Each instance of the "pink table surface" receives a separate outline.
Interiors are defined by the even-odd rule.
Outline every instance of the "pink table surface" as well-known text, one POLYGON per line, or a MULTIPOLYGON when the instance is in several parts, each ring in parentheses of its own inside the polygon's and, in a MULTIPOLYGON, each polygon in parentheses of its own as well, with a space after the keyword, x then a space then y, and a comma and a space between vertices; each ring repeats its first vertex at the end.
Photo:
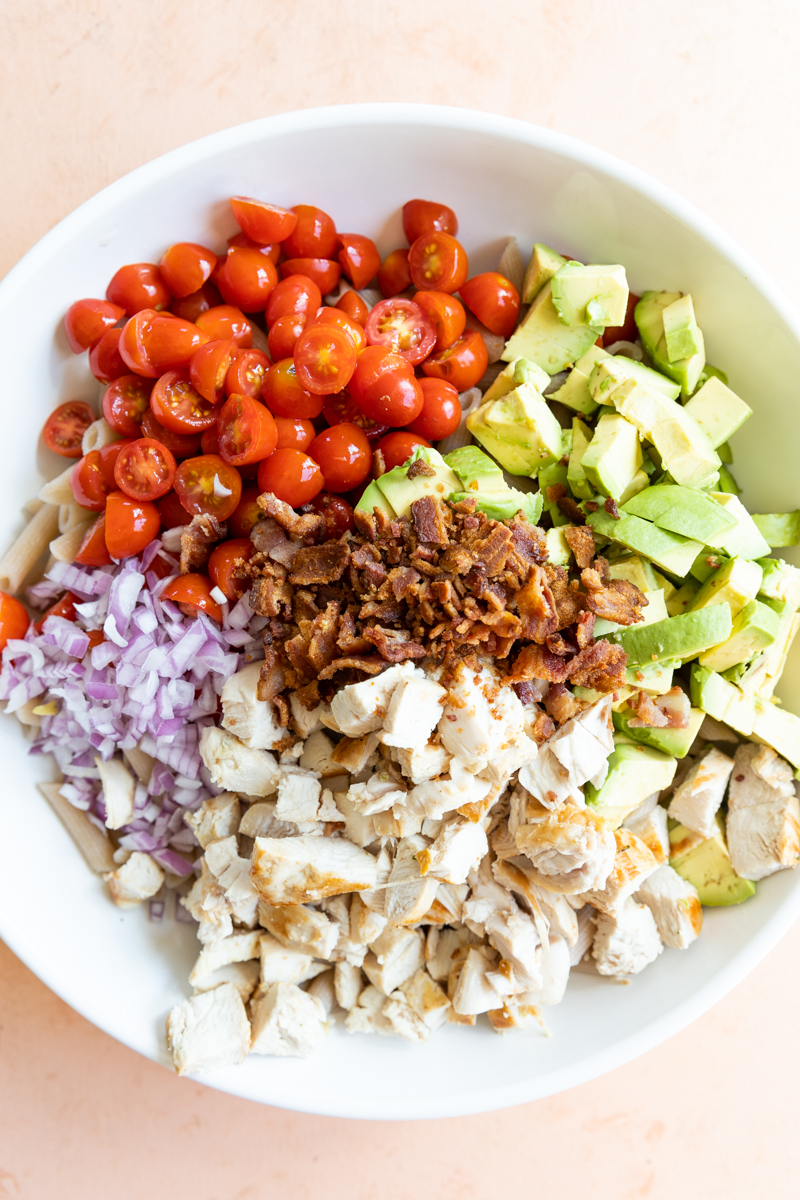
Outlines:
MULTIPOLYGON (((797 291, 800 255, 796 229, 799 9, 791 0, 674 0, 663 6, 644 0, 493 0, 404 0, 277 3, 269 0, 142 0, 130 5, 100 0, 6 0, 0 7, 0 107, 4 185, 0 197, 0 271, 6 270, 50 227, 84 199, 131 168, 198 136, 273 112, 356 100, 411 100, 489 109, 567 132, 626 158, 684 193, 739 239, 790 293, 797 291)), ((796 928, 749 979, 715 1009, 667 1044, 609 1076, 549 1100, 486 1116, 425 1123, 366 1124, 294 1115, 221 1095, 172 1075, 122 1047, 78 1017, 0 945, 0 1195, 35 1200, 145 1200, 189 1196, 196 1200, 346 1200, 407 1200, 425 1193, 451 1200, 490 1200, 508 1194, 591 1196, 595 1200, 797 1197, 800 1153, 798 1118, 800 930, 796 928)))

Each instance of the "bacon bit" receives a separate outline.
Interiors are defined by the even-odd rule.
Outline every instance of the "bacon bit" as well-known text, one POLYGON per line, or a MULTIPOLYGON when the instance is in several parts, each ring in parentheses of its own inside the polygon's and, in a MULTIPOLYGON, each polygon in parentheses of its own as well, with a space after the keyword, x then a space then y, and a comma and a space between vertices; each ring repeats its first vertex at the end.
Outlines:
POLYGON ((377 675, 386 668, 387 664, 382 658, 376 657, 347 656, 335 659, 319 673, 319 680, 326 680, 332 678, 338 671, 347 670, 354 670, 371 675, 377 675))
POLYGON ((434 467, 423 458, 419 457, 409 467, 407 471, 407 479, 413 479, 419 477, 435 477, 436 471, 434 467))
POLYGON ((318 682, 315 680, 310 683, 298 689, 296 693, 299 702, 310 712, 319 705, 321 701, 318 682))
POLYGON ((556 727, 552 718, 544 712, 540 711, 529 728, 530 735, 537 744, 540 745, 547 741, 555 732, 556 727))
POLYGON ((590 526, 583 525, 568 525, 563 527, 564 536, 574 556, 579 570, 589 567, 595 555, 595 544, 594 533, 590 526))
POLYGON ((249 598, 250 607, 259 615, 275 618, 284 613, 287 617, 291 615, 292 595, 291 589, 284 578, 277 578, 270 575, 264 575, 253 580, 249 598))
POLYGON ((517 656, 506 680, 511 683, 523 682, 535 679, 542 679, 553 683, 566 681, 569 673, 569 665, 565 659, 553 654, 546 646, 535 644, 523 647, 517 656))
POLYGON ((586 511, 592 513, 597 512, 599 507, 599 503, 595 501, 589 501, 585 502, 584 506, 586 511))
POLYGON ((285 689, 286 683, 285 675, 281 667, 277 662, 275 654, 271 647, 265 647, 265 659, 262 665, 257 690, 257 698, 263 701, 271 701, 285 689))
POLYGON ((568 676, 572 684, 603 692, 610 692, 625 686, 625 676, 627 657, 622 647, 606 640, 602 639, 581 650, 568 665, 568 676))
POLYGON ((642 621, 642 608, 649 604, 643 592, 635 585, 625 580, 613 580, 608 577, 608 562, 603 558, 597 558, 594 568, 585 568, 581 574, 581 581, 588 594, 586 602, 588 608, 598 616, 621 625, 631 625, 642 621))
POLYGON ((640 690, 628 699, 628 706, 635 715, 629 723, 631 727, 646 727, 659 728, 666 727, 668 723, 668 718, 653 702, 650 696, 640 690))
POLYGON ((606 513, 616 520, 620 520, 620 515, 616 500, 611 497, 605 499, 603 507, 606 513))
POLYGON ((570 496, 560 498, 557 502, 557 506, 560 512, 571 522, 576 526, 580 526, 585 523, 585 515, 579 504, 570 496))
POLYGON ((546 640, 546 645, 551 652, 561 657, 565 657, 574 655, 576 651, 576 646, 569 641, 562 633, 558 632, 548 636, 546 640))
POLYGON ((575 635, 578 648, 583 649, 592 643, 594 635, 594 629, 597 618, 595 614, 588 610, 579 614, 578 620, 575 625, 575 635))
POLYGON ((691 703, 689 698, 680 687, 675 686, 666 693, 654 699, 655 706, 667 717, 667 728, 688 728, 691 712, 691 703))
POLYGON ((350 560, 350 551, 348 546, 341 542, 328 542, 321 546, 300 548, 295 557, 289 580, 295 586, 306 586, 316 584, 325 584, 340 580, 350 560))
POLYGON ((504 568, 513 545, 511 530, 504 525, 496 525, 491 531, 488 536, 475 542, 472 547, 473 560, 482 567, 486 576, 494 577, 500 574, 504 568))
POLYGON ((197 514, 182 529, 180 535, 180 560, 179 569, 181 574, 200 571, 205 568, 214 546, 228 535, 226 522, 219 522, 215 517, 204 514, 197 514))
POLYGON ((545 492, 547 503, 551 506, 557 503, 559 500, 568 496, 568 491, 566 487, 563 483, 556 483, 558 484, 546 486, 545 492))
POLYGON ((544 706, 548 714, 560 725, 577 715, 585 706, 561 683, 552 683, 544 700, 544 706))
POLYGON ((520 635, 540 644, 544 643, 547 635, 556 631, 558 624, 558 620, 555 601, 544 569, 539 566, 533 566, 527 584, 517 593, 516 600, 518 612, 521 619, 520 635))
POLYGON ((319 513, 298 514, 287 504, 277 498, 274 494, 267 492, 258 496, 257 503, 266 516, 273 517, 290 535, 295 536, 310 544, 318 540, 319 536, 324 533, 325 525, 324 517, 319 513))
POLYGON ((411 659, 422 658, 426 656, 426 651, 422 646, 411 640, 411 634, 406 630, 394 630, 386 629, 380 626, 373 626, 364 630, 364 637, 369 641, 373 642, 382 658, 389 662, 399 663, 411 659))
POLYGON ((585 609, 587 598, 585 594, 580 591, 577 581, 570 581, 565 567, 547 563, 545 570, 548 583, 555 607, 556 621, 553 632, 565 628, 574 624, 585 609))
POLYGON ((418 538, 421 542, 436 545, 446 546, 449 541, 445 519, 445 511, 441 502, 437 497, 425 496, 411 503, 411 511, 414 528, 418 538))
POLYGON ((530 681, 521 681, 512 685, 517 696, 523 705, 527 705, 541 700, 541 695, 530 681))
POLYGON ((373 450, 373 474, 374 478, 378 478, 384 474, 387 470, 383 453, 380 449, 373 450))
POLYGON ((313 621, 307 652, 308 659, 313 668, 318 672, 331 663, 336 653, 338 620, 341 606, 338 601, 332 601, 326 607, 313 621))

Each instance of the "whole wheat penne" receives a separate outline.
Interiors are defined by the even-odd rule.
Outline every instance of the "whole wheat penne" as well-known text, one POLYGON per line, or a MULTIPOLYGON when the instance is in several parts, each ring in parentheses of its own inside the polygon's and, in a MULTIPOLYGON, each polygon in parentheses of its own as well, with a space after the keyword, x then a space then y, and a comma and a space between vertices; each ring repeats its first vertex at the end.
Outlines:
POLYGON ((100 449, 107 445, 120 440, 120 435, 101 417, 90 425, 85 431, 82 442, 82 451, 84 455, 95 449, 100 449))
POLYGON ((42 506, 42 500, 37 497, 34 497, 25 502, 25 503, 22 507, 22 511, 26 517, 30 518, 36 514, 42 506))
POLYGON ((50 552, 57 561, 70 563, 74 561, 86 533, 93 523, 93 519, 74 526, 54 539, 49 544, 50 552))
POLYGON ((38 495, 39 500, 49 504, 58 505, 72 504, 74 497, 71 486, 71 476, 76 464, 73 460, 66 469, 59 475, 45 483, 40 489, 38 495))
POLYGON ((62 534, 79 525, 85 525, 87 521, 93 521, 96 517, 95 513, 74 502, 70 504, 63 504, 59 506, 59 530, 62 534))
POLYGON ((46 503, 33 517, 12 545, 0 559, 0 585, 5 590, 16 593, 39 558, 47 549, 50 542, 58 534, 58 507, 46 503))
POLYGON ((38 787, 58 816, 83 855, 90 868, 98 874, 114 870, 116 866, 113 858, 114 848, 110 838, 94 825, 86 813, 72 806, 59 792, 60 783, 40 783, 38 787))

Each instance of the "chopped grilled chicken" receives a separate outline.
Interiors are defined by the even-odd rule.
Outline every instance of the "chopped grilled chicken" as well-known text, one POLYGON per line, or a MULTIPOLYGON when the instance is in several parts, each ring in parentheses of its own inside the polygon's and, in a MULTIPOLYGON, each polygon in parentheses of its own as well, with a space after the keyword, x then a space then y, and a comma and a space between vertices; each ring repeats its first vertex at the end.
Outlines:
POLYGON ((730 785, 726 829, 728 845, 734 870, 744 878, 758 881, 780 870, 796 867, 800 860, 800 806, 795 795, 792 768, 769 747, 743 744, 736 751, 730 785))
POLYGON ((136 783, 135 778, 121 759, 113 758, 104 762, 99 756, 95 756, 95 764, 99 773, 103 794, 103 803, 106 811, 105 824, 107 828, 118 829, 130 823, 134 814, 134 798, 136 783))
POLYGON ((447 772, 452 757, 441 744, 430 741, 408 749, 397 749, 393 754, 403 774, 413 784, 423 783, 447 772))
POLYGON ((318 901, 327 896, 371 888, 377 881, 376 858, 343 838, 325 838, 304 835, 291 838, 255 838, 252 858, 251 878, 260 896, 270 905, 295 905, 318 901))
POLYGON ((415 786, 409 794, 409 802, 418 806, 424 817, 436 819, 443 817, 446 813, 461 808, 467 804, 480 804, 492 791, 492 783, 466 770, 458 759, 453 759, 450 765, 450 779, 436 779, 415 786))
POLYGON ((377 734, 371 733, 359 738, 354 738, 343 737, 335 747, 331 756, 332 763, 338 766, 340 772, 344 772, 352 775, 358 775, 368 766, 378 761, 376 753, 379 743, 379 738, 377 734))
POLYGON ((123 865, 112 872, 106 873, 103 877, 108 885, 111 898, 118 907, 125 909, 134 908, 144 900, 152 897, 161 889, 165 876, 161 868, 146 852, 134 851, 123 865))
POLYGON ((382 1014, 382 1010, 387 998, 384 993, 374 986, 369 986, 364 988, 359 997, 357 1005, 350 1011, 345 1019, 345 1027, 349 1033, 376 1033, 386 1036, 393 1036, 394 1032, 390 1023, 382 1014))
POLYGON ((487 1017, 495 1032, 502 1034, 512 1030, 529 1028, 532 1024, 537 1024, 542 1028, 542 1023, 538 1008, 521 1002, 525 997, 512 997, 507 999, 501 1008, 491 1010, 487 1012, 487 1017))
POLYGON ((242 817, 239 826, 239 833, 252 838, 261 837, 282 837, 293 836, 298 833, 297 827, 294 822, 285 822, 278 819, 276 815, 276 801, 264 801, 251 804, 242 817))
POLYGON ((263 996, 252 1002, 252 1039, 251 1052, 259 1054, 305 1057, 312 1053, 320 1044, 324 1038, 326 1030, 326 1013, 319 999, 303 991, 293 983, 278 982, 271 985, 263 996))
POLYGON ((167 1042, 177 1074, 182 1075, 241 1063, 250 1049, 251 1032, 241 995, 234 985, 226 982, 210 991, 203 992, 174 1006, 167 1017, 167 1042))
POLYGON ((189 976, 189 982, 195 987, 195 980, 201 980, 212 972, 231 963, 242 962, 260 957, 260 932, 257 930, 244 932, 237 931, 217 942, 204 946, 199 955, 189 976))
POLYGON ((350 913, 350 937, 355 943, 365 946, 369 945, 377 939, 386 927, 387 921, 385 916, 371 909, 365 904, 358 893, 354 893, 350 913))
POLYGON ((413 1043, 424 1043, 428 1041, 430 1036, 430 1029, 414 1010, 405 995, 400 991, 396 991, 383 1003, 382 1014, 389 1024, 394 1034, 406 1041, 413 1043))
POLYGON ((648 811, 641 813, 643 805, 623 821, 623 826, 632 832, 645 843, 659 864, 666 862, 669 856, 669 844, 667 820, 667 810, 656 802, 652 808, 648 811))
POLYGON ((200 754, 214 784, 223 789, 260 797, 276 792, 279 776, 277 760, 268 751, 249 748, 230 732, 216 727, 205 727, 200 734, 200 754))
POLYGON ((195 980, 194 987, 196 992, 205 992, 210 991, 222 984, 230 984, 235 987, 245 1002, 250 998, 259 980, 259 965, 254 959, 243 962, 230 963, 218 968, 207 975, 195 980))
POLYGON ((334 986, 334 969, 329 968, 309 982, 305 989, 306 993, 315 997, 319 1000, 327 1017, 329 1017, 337 1005, 334 986))
POLYGON ((565 897, 541 887, 534 881, 529 861, 520 855, 518 859, 504 860, 497 859, 492 865, 492 871, 495 879, 501 886, 523 898, 534 912, 539 911, 547 922, 550 934, 562 937, 570 947, 575 946, 578 936, 578 925, 577 916, 565 897))
POLYGON ((624 905, 612 914, 598 913, 596 920, 596 932, 591 949, 599 974, 620 978, 638 973, 657 958, 663 949, 654 917, 649 907, 629 898, 624 905))
POLYGON ((298 984, 310 980, 327 968, 327 964, 316 960, 308 954, 287 948, 269 933, 262 933, 260 937, 260 980, 263 991, 274 983, 282 982, 298 984))
POLYGON ((376 830, 373 817, 364 814, 358 806, 349 799, 347 791, 336 791, 333 796, 337 807, 345 824, 344 832, 347 839, 355 845, 362 848, 372 844, 378 836, 376 830))
POLYGON ((421 921, 434 901, 438 886, 437 878, 421 877, 422 856, 427 853, 428 841, 420 835, 415 835, 399 841, 387 885, 385 914, 390 925, 411 925, 421 921))
POLYGON ((709 838, 715 830, 714 818, 722 803, 734 763, 732 758, 712 747, 692 768, 687 776, 674 791, 669 806, 668 815, 688 828, 709 838))
POLYGON ((609 756, 613 750, 613 729, 611 717, 612 696, 608 695, 566 722, 551 738, 540 747, 538 756, 520 769, 519 782, 545 807, 555 809, 567 802, 580 807, 584 802, 581 787, 588 782, 600 787, 607 774, 609 756))
POLYGON ((521 1002, 527 1005, 542 1006, 552 1006, 560 1003, 564 996, 569 979, 571 964, 571 952, 567 943, 562 937, 550 937, 549 942, 540 946, 540 955, 542 982, 540 986, 526 991, 520 998, 521 1002))
POLYGON ((464 961, 470 947, 479 944, 481 938, 465 925, 437 930, 430 930, 426 942, 425 954, 427 970, 433 980, 439 982, 447 982, 454 967, 464 961))
POLYGON ((488 958, 481 947, 470 947, 462 964, 456 968, 457 978, 451 996, 452 1007, 456 1013, 469 1016, 483 1013, 498 1007, 498 995, 488 978, 493 966, 492 959, 488 958))
POLYGON ((581 895, 584 900, 600 911, 609 914, 617 910, 641 887, 643 883, 659 866, 656 858, 642 840, 629 829, 622 828, 615 830, 616 852, 613 867, 602 889, 588 890, 581 895))
POLYGON ((299 699, 296 692, 292 692, 289 696, 291 719, 294 730, 301 738, 306 739, 315 732, 322 728, 321 715, 324 705, 319 705, 311 710, 307 709, 299 699))
POLYGON ((590 950, 593 942, 596 930, 594 918, 596 914, 595 910, 587 904, 577 913, 578 931, 578 937, 570 953, 571 966, 575 967, 581 962, 590 950))
POLYGON ((241 808, 238 795, 224 791, 221 795, 206 799, 195 812, 185 812, 184 817, 185 822, 192 830, 201 846, 205 848, 213 842, 226 838, 239 831, 241 808))
POLYGON ((445 824, 433 843, 419 852, 418 861, 421 874, 456 884, 464 883, 470 871, 476 868, 488 850, 488 840, 482 825, 458 818, 445 824))
POLYGON ((213 843, 206 848, 205 861, 223 892, 235 919, 248 927, 255 925, 257 912, 258 896, 250 878, 250 861, 246 858, 239 856, 237 839, 235 835, 213 843))
POLYGON ((224 685, 221 693, 222 711, 221 725, 251 749, 261 750, 270 749, 287 736, 288 730, 279 726, 274 704, 257 699, 257 690, 262 663, 256 662, 245 667, 229 678, 224 685))
POLYGON ((400 681, 415 674, 414 664, 407 662, 389 668, 381 674, 358 683, 345 686, 334 697, 331 703, 331 714, 340 731, 350 737, 357 737, 381 729, 395 689, 400 681))
POLYGON ((227 899, 223 890, 203 858, 201 862, 201 875, 195 882, 187 896, 182 898, 181 903, 199 924, 197 932, 198 939, 205 945, 217 942, 230 935, 233 931, 231 906, 227 899))
POLYGON ((457 664, 448 692, 439 726, 440 739, 446 750, 475 772, 484 769, 502 747, 524 732, 524 715, 522 705, 511 688, 498 689, 496 676, 486 667, 477 673, 462 663, 457 664))
POLYGON ((318 958, 329 959, 338 941, 339 927, 337 923, 329 920, 325 913, 300 905, 272 906, 261 901, 258 908, 259 923, 283 945, 290 949, 318 958))
POLYGON ((310 823, 316 823, 321 794, 321 784, 316 775, 299 767, 287 767, 281 766, 277 789, 277 802, 274 815, 281 821, 292 822, 301 826, 310 823))
POLYGON ((652 911, 662 943, 670 947, 685 949, 698 937, 702 926, 702 909, 696 888, 665 863, 648 877, 635 894, 635 899, 644 904, 652 911))
POLYGON ((360 812, 367 816, 372 816, 389 810, 396 802, 405 803, 407 794, 390 771, 378 771, 364 782, 354 784, 348 789, 347 798, 360 812))
POLYGON ((334 742, 324 730, 317 730, 306 739, 299 761, 299 766, 315 773, 322 779, 331 778, 343 774, 343 767, 338 763, 333 761, 332 756, 335 746, 334 742))
POLYGON ((533 919, 526 913, 518 910, 514 912, 496 911, 485 920, 485 929, 490 943, 497 951, 501 958, 496 977, 492 974, 492 983, 499 995, 512 995, 542 987, 541 956, 540 952, 541 941, 533 919))
POLYGON ((323 788, 321 793, 320 804, 317 816, 319 822, 339 824, 343 822, 343 815, 340 811, 335 801, 334 796, 331 790, 323 788))
POLYGON ((516 840, 519 848, 532 864, 535 882, 546 889, 564 894, 578 894, 589 890, 602 888, 613 868, 616 849, 614 833, 605 828, 603 821, 589 810, 568 804, 553 812, 542 809, 536 814, 529 804, 526 813, 527 822, 517 829, 516 840))
POLYGON ((384 719, 381 740, 385 745, 409 750, 415 746, 427 743, 442 715, 442 702, 447 693, 443 687, 431 679, 419 676, 413 676, 400 681, 395 688, 384 719))
POLYGON ((387 996, 398 988, 422 966, 424 961, 424 941, 421 933, 406 927, 388 926, 372 944, 363 964, 363 970, 372 985, 387 996))
POLYGON ((445 991, 431 977, 426 968, 422 967, 401 985, 399 990, 405 997, 409 1005, 430 1031, 434 1031, 446 1022, 448 1012, 451 1006, 445 991))
POLYGON ((334 969, 334 983, 336 1000, 340 1007, 348 1011, 357 1005, 359 996, 365 985, 361 969, 346 962, 337 962, 334 969))

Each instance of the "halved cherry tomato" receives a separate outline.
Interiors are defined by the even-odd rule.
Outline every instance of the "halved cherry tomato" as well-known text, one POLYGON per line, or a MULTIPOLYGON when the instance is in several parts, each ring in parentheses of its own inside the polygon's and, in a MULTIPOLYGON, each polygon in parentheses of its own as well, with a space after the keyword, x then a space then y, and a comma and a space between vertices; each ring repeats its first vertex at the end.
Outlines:
POLYGON ((80 458, 82 439, 89 426, 97 419, 95 413, 88 404, 82 401, 70 401, 60 405, 50 414, 45 422, 42 433, 46 446, 60 456, 70 458, 80 458))
POLYGON ((76 604, 81 602, 74 593, 67 591, 54 604, 49 607, 34 625, 35 630, 39 633, 43 630, 44 624, 48 617, 57 616, 73 622, 77 621, 76 604))
POLYGON ((179 370, 188 366, 195 351, 209 340, 209 336, 196 325, 168 313, 157 313, 152 310, 143 310, 128 320, 123 328, 119 343, 119 352, 132 371, 149 378, 155 378, 167 371, 179 370))
POLYGON ((103 395, 102 402, 103 417, 112 428, 126 438, 137 438, 141 436, 141 422, 148 407, 153 384, 139 375, 130 374, 122 376, 110 383, 103 395))
POLYGON ((408 427, 410 432, 435 441, 448 437, 458 428, 461 418, 461 409, 458 392, 452 384, 436 378, 425 378, 419 381, 423 396, 423 407, 421 413, 408 427))
POLYGON ((150 401, 152 410, 157 420, 168 429, 178 433, 200 433, 216 423, 218 413, 214 405, 210 404, 192 385, 188 371, 169 371, 158 379, 152 391, 150 401))
POLYGON ((311 509, 323 516, 325 523, 325 540, 337 539, 347 532, 353 532, 355 527, 353 506, 341 496, 322 491, 310 504, 311 509))
POLYGON ((182 298, 173 298, 169 308, 173 314, 191 322, 196 323, 199 316, 213 307, 221 306, 221 296, 213 283, 209 279, 203 286, 196 291, 182 298))
POLYGON ((275 421, 277 436, 276 448, 291 448, 306 452, 317 434, 313 424, 310 420, 299 418, 285 418, 277 417, 275 421))
POLYGON ((107 548, 112 558, 118 560, 131 555, 139 554, 158 534, 160 527, 160 518, 156 506, 151 502, 131 499, 121 491, 112 491, 108 497, 105 516, 105 535, 107 548))
POLYGON ((281 277, 285 279, 297 274, 305 275, 317 284, 323 297, 336 289, 341 277, 341 267, 338 262, 324 258, 290 258, 280 264, 281 277))
POLYGON ((92 373, 101 382, 108 383, 121 376, 127 374, 129 369, 119 353, 119 341, 122 330, 115 327, 106 331, 103 335, 91 348, 89 352, 89 366, 92 373))
POLYGON ((229 248, 234 247, 256 248, 263 254, 270 258, 273 263, 277 264, 281 254, 281 246, 279 242, 273 242, 264 244, 256 241, 247 236, 243 231, 226 240, 229 248))
POLYGON ((215 547, 211 554, 208 564, 208 571, 212 584, 220 590, 232 604, 239 599, 243 593, 249 589, 249 581, 246 577, 236 578, 237 561, 241 560, 248 561, 254 552, 254 547, 249 538, 238 538, 225 541, 215 547))
POLYGON ((369 346, 359 357, 351 380, 350 391, 357 405, 366 416, 377 423, 384 423, 391 426, 404 426, 416 419, 422 409, 423 401, 422 392, 413 374, 413 369, 404 357, 391 349, 381 346, 369 346))
POLYGON ((337 302, 336 307, 364 327, 369 313, 369 309, 363 299, 353 289, 347 289, 337 302))
POLYGON ((305 329, 296 342, 293 357, 298 380, 306 390, 318 395, 334 393, 346 387, 352 376, 356 365, 357 350, 351 334, 335 325, 314 322, 305 329))
POLYGON ((428 376, 446 381, 454 385, 458 392, 463 392, 476 385, 482 377, 488 365, 488 354, 485 343, 480 333, 475 330, 469 330, 450 347, 428 358, 422 365, 423 372, 428 376))
POLYGON ((235 356, 226 375, 225 384, 225 389, 228 395, 238 394, 253 397, 260 397, 261 389, 268 370, 272 365, 270 359, 262 350, 250 349, 241 351, 235 356))
POLYGON ((359 408, 347 390, 324 397, 323 416, 330 426, 342 423, 350 423, 358 426, 366 435, 369 440, 373 442, 384 435, 389 428, 388 424, 371 421, 359 408))
POLYGON ((226 340, 232 338, 242 350, 252 347, 252 326, 250 322, 241 310, 230 305, 224 304, 210 308, 199 315, 196 321, 197 326, 212 339, 226 340))
POLYGON ((200 449, 203 454, 219 454, 218 425, 215 425, 204 431, 200 439, 200 449))
POLYGON ((215 282, 227 304, 234 305, 246 313, 265 310, 268 297, 278 282, 278 272, 274 263, 259 248, 241 247, 231 247, 215 278, 215 282))
POLYGON ((294 507, 298 507, 311 501, 323 488, 323 476, 319 466, 315 461, 303 452, 292 449, 276 449, 270 457, 262 462, 258 469, 258 486, 261 492, 272 492, 277 498, 294 507))
POLYGON ((143 309, 162 310, 167 308, 171 299, 171 295, 158 267, 150 262, 124 265, 113 276, 106 290, 106 299, 123 308, 129 318, 143 309))
POLYGON ((367 320, 365 329, 367 341, 372 345, 382 345, 391 347, 413 365, 417 365, 431 353, 436 341, 436 331, 421 307, 412 301, 402 298, 392 298, 381 301, 373 307, 367 320))
POLYGON ((225 382, 234 357, 239 351, 236 343, 232 338, 210 341, 198 349, 192 357, 189 367, 190 381, 197 392, 210 403, 216 405, 222 403, 226 395, 225 382))
POLYGON ((357 354, 363 350, 367 343, 367 339, 364 327, 337 307, 323 306, 319 310, 311 322, 312 324, 335 325, 346 333, 354 345, 357 354))
POLYGON ((634 315, 634 310, 641 297, 629 292, 624 323, 618 327, 606 327, 602 335, 602 346, 608 346, 619 340, 634 341, 639 337, 634 315))
POLYGON ((30 624, 30 617, 23 604, 14 597, 4 592, 0 592, 0 650, 4 649, 9 640, 23 639, 30 624))
POLYGON ((468 273, 468 259, 464 247, 452 236, 445 232, 433 232, 417 238, 409 250, 409 268, 415 287, 420 290, 434 290, 450 293, 458 291, 466 281, 468 273))
POLYGON ((291 235, 298 223, 298 214, 296 210, 287 210, 250 197, 240 196, 231 196, 230 203, 234 217, 243 232, 254 241, 263 245, 270 243, 283 241, 291 235))
POLYGON ((301 275, 291 275, 281 280, 269 296, 265 313, 267 325, 271 327, 280 317, 304 314, 309 319, 315 314, 322 304, 322 294, 316 282, 307 276, 301 275))
POLYGON ((114 472, 117 457, 124 447, 129 444, 127 440, 121 440, 97 450, 93 450, 83 457, 73 470, 70 479, 72 491, 76 500, 82 507, 95 511, 103 511, 108 494, 116 488, 114 472))
POLYGON ((236 509, 241 498, 242 482, 239 472, 217 455, 204 455, 184 461, 177 469, 174 484, 175 490, 187 512, 194 514, 207 514, 215 517, 220 521, 226 520, 236 509))
POLYGON ((222 608, 211 595, 213 585, 208 577, 199 573, 190 572, 178 576, 170 581, 161 593, 161 599, 170 600, 177 604, 185 616, 195 616, 201 611, 218 622, 222 622, 222 608))
POLYGON ((490 271, 475 276, 460 287, 461 298, 477 319, 493 333, 506 338, 510 337, 517 323, 520 307, 520 295, 514 284, 498 272, 490 271))
POLYGON ((266 406, 247 395, 232 394, 220 410, 217 428, 219 455, 227 462, 235 466, 242 466, 259 462, 268 457, 276 447, 278 434, 273 416, 266 406))
POLYGON ((406 462, 417 447, 422 446, 430 447, 430 442, 423 437, 408 431, 403 430, 390 433, 378 442, 376 449, 382 453, 385 465, 387 471, 406 462))
POLYGON ((322 397, 307 390, 301 384, 296 371, 293 358, 287 358, 274 363, 268 372, 262 387, 262 396, 274 416, 313 419, 321 414, 323 407, 322 397))
POLYGON ((385 297, 389 298, 399 294, 412 285, 412 279, 409 264, 409 250, 401 248, 391 252, 383 262, 378 272, 377 280, 379 289, 385 297))
POLYGON ((262 511, 258 506, 257 501, 260 490, 257 486, 250 485, 243 488, 240 501, 236 509, 227 519, 229 532, 237 538, 248 538, 253 526, 263 515, 262 511))
POLYGON ((321 209, 310 205, 298 205, 289 210, 297 216, 297 222, 293 231, 282 239, 284 252, 288 258, 332 258, 337 248, 338 240, 336 229, 332 218, 321 209))
POLYGON ((182 434, 167 428, 159 422, 150 409, 144 415, 141 426, 141 434, 164 445, 178 461, 196 455, 200 449, 201 439, 199 434, 182 434))
POLYGON ((455 297, 443 292, 433 290, 431 291, 418 291, 413 298, 415 303, 423 310, 436 331, 435 352, 441 351, 452 345, 463 334, 466 324, 466 314, 463 304, 455 297))
POLYGON ((323 475, 325 490, 336 493, 348 492, 359 486, 369 475, 372 462, 372 452, 369 441, 363 431, 355 425, 346 423, 334 426, 321 432, 314 440, 309 448, 309 454, 319 465, 323 475))
POLYGON ((125 446, 118 454, 114 469, 114 477, 117 487, 132 499, 149 501, 159 499, 171 490, 177 465, 174 456, 163 444, 149 438, 138 438, 125 446))
POLYGON ((270 326, 268 336, 268 344, 270 353, 274 361, 292 356, 295 343, 305 327, 307 320, 306 314, 298 313, 280 317, 270 326))
POLYGON ((170 529, 185 526, 191 521, 192 517, 183 506, 175 491, 173 489, 156 502, 163 529, 170 529))
POLYGON ((375 276, 381 265, 380 255, 374 242, 366 236, 355 234, 339 234, 342 246, 337 257, 344 273, 356 289, 366 287, 375 276))
POLYGON ((125 316, 125 311, 121 306, 100 299, 85 299, 73 303, 68 310, 65 319, 65 329, 71 350, 77 354, 93 346, 102 336, 109 329, 125 316))
POLYGON ((101 513, 86 532, 74 561, 81 565, 95 567, 111 564, 111 558, 105 539, 105 513, 101 513))
POLYGON ((411 245, 418 237, 435 232, 444 232, 454 236, 458 231, 458 223, 456 215, 452 209, 440 203, 418 199, 414 199, 403 205, 402 216, 404 234, 411 245))
POLYGON ((180 298, 186 297, 198 291, 210 277, 217 264, 217 256, 211 251, 199 244, 183 242, 171 245, 162 257, 160 264, 161 275, 173 296, 180 298))

